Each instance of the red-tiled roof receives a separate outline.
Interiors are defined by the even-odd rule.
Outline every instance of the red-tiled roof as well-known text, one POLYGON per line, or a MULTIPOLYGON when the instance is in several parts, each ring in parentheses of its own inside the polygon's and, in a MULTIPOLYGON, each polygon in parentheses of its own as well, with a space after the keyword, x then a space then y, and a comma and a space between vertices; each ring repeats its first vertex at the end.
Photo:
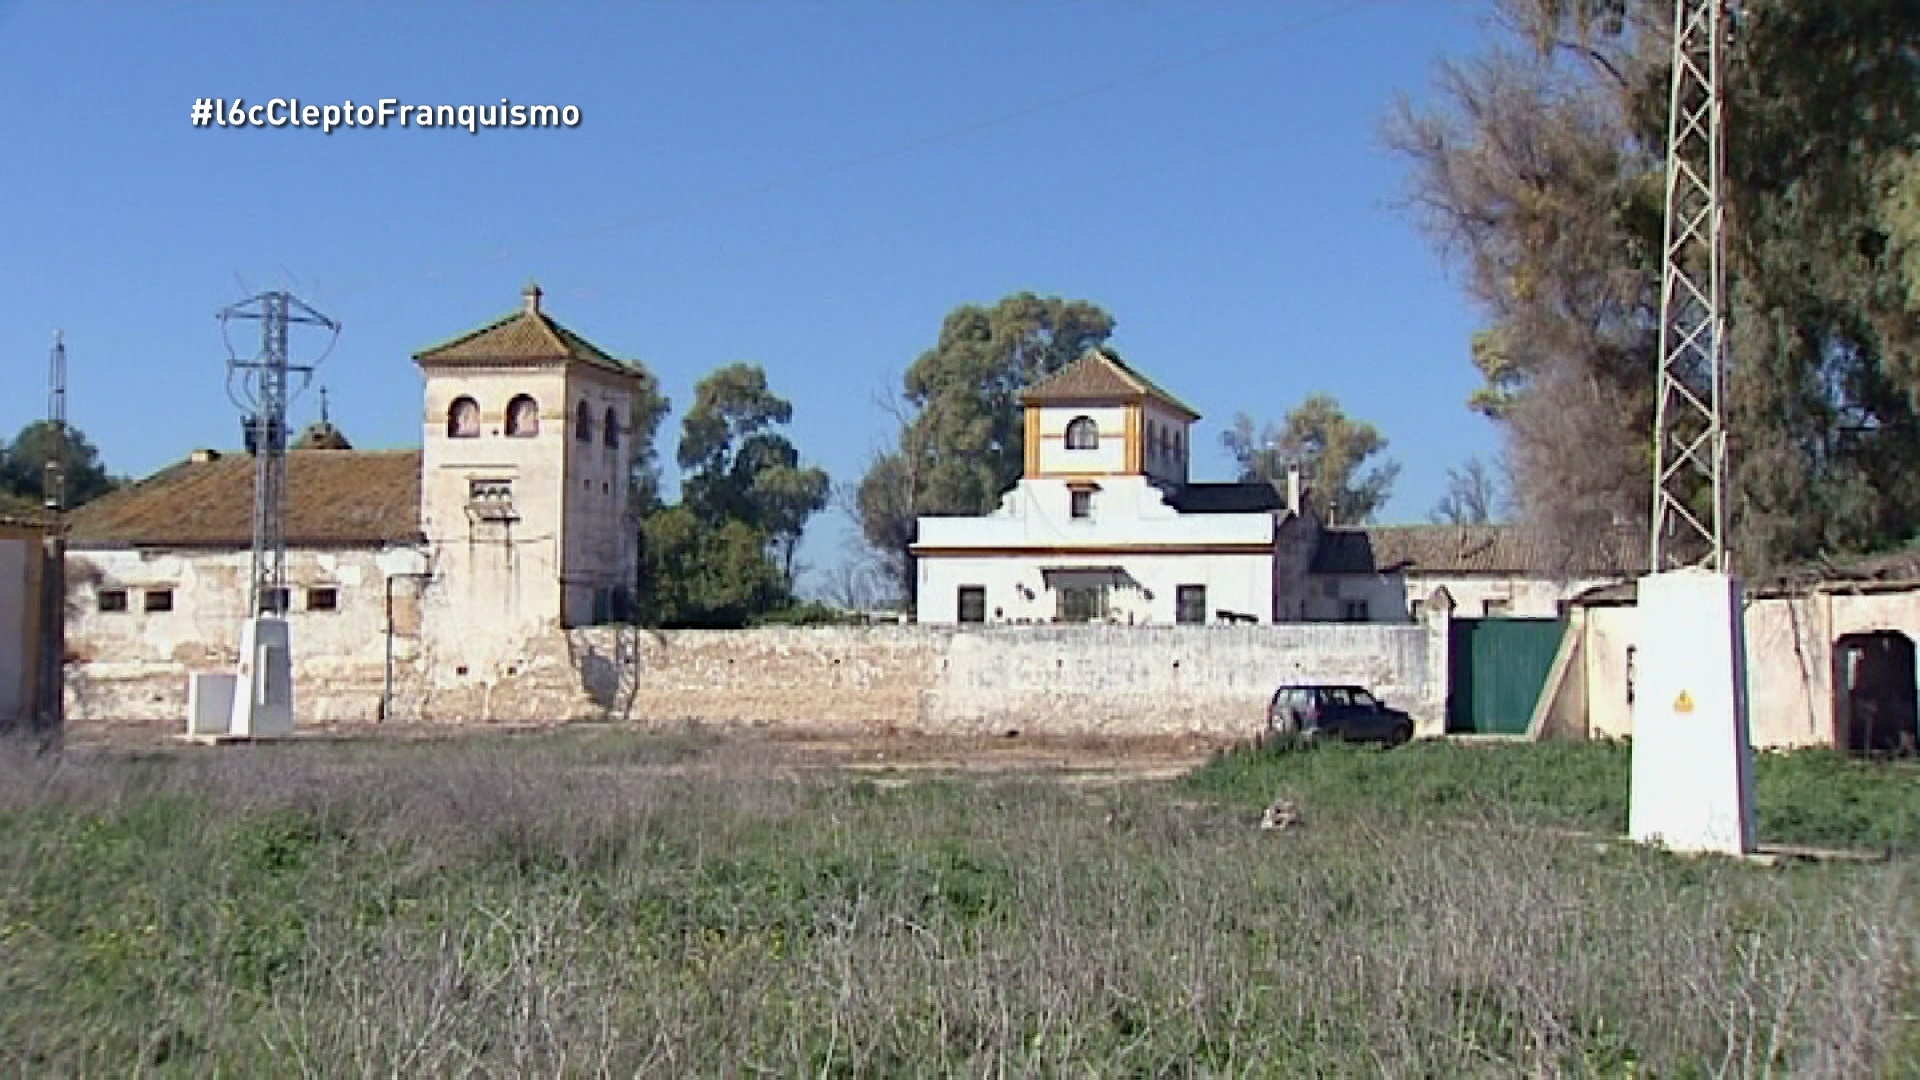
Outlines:
POLYGON ((1195 410, 1156 385, 1109 352, 1096 348, 1054 374, 1024 391, 1019 397, 1022 404, 1101 401, 1127 402, 1151 398, 1195 421, 1200 417, 1195 410))
MULTIPOLYGON (((1329 528, 1323 532, 1312 564, 1312 572, 1334 574, 1398 573, 1421 575, 1459 574, 1463 575, 1536 574, 1555 566, 1557 561, 1536 542, 1529 531, 1512 525, 1402 525, 1329 528)), ((1604 576, 1639 573, 1646 562, 1644 535, 1626 532, 1572 560, 1571 576, 1604 576)))
MULTIPOLYGON (((256 459, 241 453, 202 460, 183 461, 78 508, 68 516, 69 543, 84 547, 248 547, 252 542, 256 459)), ((290 450, 287 458, 286 539, 291 546, 369 546, 420 540, 420 451, 290 450)))
POLYGON ((539 289, 531 285, 523 295, 523 308, 472 331, 415 354, 415 361, 425 366, 499 366, 580 363, 627 375, 638 374, 635 365, 614 357, 554 320, 541 309, 539 289))

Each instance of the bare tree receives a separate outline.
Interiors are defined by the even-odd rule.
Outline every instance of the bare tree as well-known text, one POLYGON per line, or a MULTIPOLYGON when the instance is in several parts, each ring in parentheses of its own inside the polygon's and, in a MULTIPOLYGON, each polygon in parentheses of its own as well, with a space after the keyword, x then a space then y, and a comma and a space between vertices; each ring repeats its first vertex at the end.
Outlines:
POLYGON ((1504 497, 1497 475, 1480 458, 1472 458, 1463 467, 1449 469, 1447 491, 1429 513, 1430 521, 1441 524, 1474 525, 1489 524, 1504 516, 1504 497))

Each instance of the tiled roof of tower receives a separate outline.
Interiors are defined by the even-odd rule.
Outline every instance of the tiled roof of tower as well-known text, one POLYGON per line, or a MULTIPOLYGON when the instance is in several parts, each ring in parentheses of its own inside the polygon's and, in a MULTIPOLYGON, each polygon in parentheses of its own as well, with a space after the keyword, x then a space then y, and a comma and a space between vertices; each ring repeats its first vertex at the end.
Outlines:
POLYGON ((1153 399, 1193 420, 1199 419, 1200 414, 1104 349, 1096 348, 1054 374, 1022 392, 1020 398, 1021 404, 1043 404, 1051 402, 1130 401, 1146 398, 1153 399))
POLYGON ((414 354, 415 361, 424 365, 453 366, 545 365, 559 363, 581 363, 623 374, 635 374, 637 365, 614 357, 559 323, 541 309, 541 289, 531 284, 523 293, 523 306, 518 310, 470 332, 414 354))
MULTIPOLYGON (((77 547, 251 547, 256 459, 243 453, 186 460, 77 508, 68 517, 69 541, 77 547)), ((420 451, 290 450, 287 456, 286 539, 290 546, 366 546, 420 541, 420 451)))
MULTIPOLYGON (((1311 565, 1312 572, 1331 574, 1407 573, 1416 574, 1534 574, 1543 572, 1557 561, 1525 529, 1504 525, 1404 525, 1327 528, 1322 534, 1311 565)), ((1617 536, 1612 544, 1596 543, 1591 551, 1579 553, 1568 571, 1581 576, 1607 576, 1636 571, 1645 560, 1645 537, 1636 531, 1617 536)))

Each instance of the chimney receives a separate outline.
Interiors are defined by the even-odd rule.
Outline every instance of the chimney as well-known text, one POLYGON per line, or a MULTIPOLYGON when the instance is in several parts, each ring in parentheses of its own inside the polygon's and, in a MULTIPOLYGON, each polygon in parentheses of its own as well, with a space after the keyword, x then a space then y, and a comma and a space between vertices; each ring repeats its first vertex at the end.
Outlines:
POLYGON ((191 463, 202 464, 218 460, 220 456, 217 451, 207 448, 200 448, 192 451, 190 458, 191 463))
POLYGON ((530 280, 522 292, 524 310, 528 315, 540 315, 542 291, 536 283, 530 280))
POLYGON ((1286 477, 1286 506, 1290 513, 1299 517, 1302 512, 1302 476, 1300 466, 1296 463, 1290 463, 1287 468, 1286 477))

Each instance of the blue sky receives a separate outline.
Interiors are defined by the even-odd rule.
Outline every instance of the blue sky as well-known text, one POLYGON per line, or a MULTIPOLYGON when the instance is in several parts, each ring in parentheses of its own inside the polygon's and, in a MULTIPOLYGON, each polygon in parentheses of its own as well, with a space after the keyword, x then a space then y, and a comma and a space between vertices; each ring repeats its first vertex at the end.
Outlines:
MULTIPOLYGON (((288 287, 345 326, 321 373, 337 422, 360 447, 417 445, 421 405, 411 352, 509 311, 531 275, 557 318, 615 353, 644 360, 680 405, 703 374, 731 360, 758 361, 795 408, 794 441, 838 480, 854 480, 889 428, 871 399, 934 340, 947 310, 1023 290, 1094 300, 1117 317, 1116 347, 1206 415, 1195 438, 1197 479, 1229 477, 1218 436, 1238 410, 1276 419, 1307 394, 1325 390, 1384 431, 1404 471, 1384 520, 1420 520, 1444 487, 1446 468, 1496 449, 1496 433, 1463 405, 1476 380, 1467 351, 1476 316, 1397 200, 1405 168, 1382 148, 1379 126, 1397 93, 1427 94, 1435 59, 1470 51, 1485 32, 1485 3, 1468 0, 1027 0, 398 4, 76 3, 0 0, 1 115, 0 226, 0 433, 43 413, 46 355, 56 327, 70 343, 71 414, 116 471, 143 476, 200 446, 238 443, 216 310, 261 289, 288 287), (188 114, 195 97, 577 105, 582 123, 565 130, 194 129, 188 114)), ((829 514, 810 533, 803 560, 836 562, 851 532, 829 514)), ((294 405, 298 424, 318 411, 312 391, 294 405)))

